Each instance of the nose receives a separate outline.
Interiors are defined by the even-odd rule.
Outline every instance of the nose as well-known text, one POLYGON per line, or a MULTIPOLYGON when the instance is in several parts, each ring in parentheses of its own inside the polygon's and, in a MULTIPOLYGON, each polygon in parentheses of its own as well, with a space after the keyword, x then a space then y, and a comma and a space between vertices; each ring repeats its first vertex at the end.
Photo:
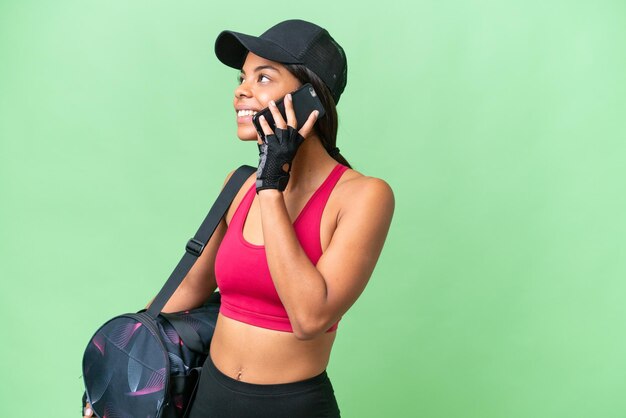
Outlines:
POLYGON ((247 85, 246 81, 245 80, 237 86, 235 90, 235 97, 238 98, 242 98, 247 97, 247 98, 251 97, 251 92, 247 85))

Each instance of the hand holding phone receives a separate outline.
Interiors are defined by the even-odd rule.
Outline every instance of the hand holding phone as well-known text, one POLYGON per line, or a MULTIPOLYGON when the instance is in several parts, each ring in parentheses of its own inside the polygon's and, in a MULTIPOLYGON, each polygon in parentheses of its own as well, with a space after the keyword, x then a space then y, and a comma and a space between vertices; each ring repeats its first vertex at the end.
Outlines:
POLYGON ((278 119, 278 111, 283 119, 281 126, 288 119, 286 116, 284 98, 277 103, 275 108, 267 108, 257 113, 253 118, 253 122, 262 140, 258 145, 259 151, 259 163, 257 171, 256 189, 257 195, 261 190, 268 189, 284 191, 290 178, 291 164, 300 146, 304 141, 304 130, 312 129, 315 118, 309 119, 310 115, 315 111, 319 112, 317 118, 324 114, 324 109, 311 84, 306 84, 291 94, 291 103, 297 127, 288 125, 283 128, 277 127, 274 120, 274 113, 278 119), (297 129, 303 124, 303 135, 297 129))
MULTIPOLYGON (((293 107, 298 127, 303 125, 313 111, 317 110, 319 113, 317 117, 318 120, 325 115, 325 110, 311 83, 307 83, 291 93, 293 107)), ((276 128, 273 116, 269 107, 263 109, 253 116, 252 121, 260 137, 264 139, 265 135, 260 123, 260 117, 264 116, 273 132, 276 128)), ((284 102, 284 97, 276 102, 277 107, 284 120, 287 120, 284 102)))

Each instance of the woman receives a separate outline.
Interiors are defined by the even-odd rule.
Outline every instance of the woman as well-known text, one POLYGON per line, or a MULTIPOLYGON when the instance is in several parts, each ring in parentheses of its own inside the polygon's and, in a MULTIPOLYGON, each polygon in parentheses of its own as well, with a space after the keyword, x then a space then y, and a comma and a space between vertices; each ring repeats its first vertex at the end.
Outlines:
POLYGON ((241 71, 235 93, 234 108, 237 113, 237 136, 244 141, 257 141, 260 154, 259 170, 244 183, 201 256, 164 309, 167 313, 198 307, 219 286, 222 302, 214 335, 191 412, 191 418, 227 417, 339 417, 339 410, 326 369, 339 321, 364 290, 382 249, 393 214, 394 200, 390 187, 383 180, 365 176, 352 169, 336 148, 337 116, 335 107, 346 84, 346 61, 342 48, 319 26, 300 20, 289 20, 275 25, 258 38, 226 30, 217 37, 215 52, 222 62, 241 71), (327 112, 319 121, 314 111, 305 122, 296 120, 289 94, 307 81, 313 85, 327 112), (276 124, 275 130, 261 120, 265 139, 261 138, 252 123, 252 115, 269 105, 276 124), (286 120, 282 118, 273 102, 285 96, 286 120))

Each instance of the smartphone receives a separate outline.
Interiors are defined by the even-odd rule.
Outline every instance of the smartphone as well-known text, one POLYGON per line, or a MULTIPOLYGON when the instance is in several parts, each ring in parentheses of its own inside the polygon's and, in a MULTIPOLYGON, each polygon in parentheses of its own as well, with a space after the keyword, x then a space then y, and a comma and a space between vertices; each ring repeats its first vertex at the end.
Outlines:
MULTIPOLYGON (((316 92, 310 83, 306 83, 296 90, 291 93, 293 106, 298 126, 298 129, 302 127, 314 109, 319 111, 318 120, 325 115, 325 110, 316 92)), ((264 116, 270 127, 275 131, 275 123, 269 106, 254 115, 252 121, 261 138, 265 138, 260 122, 260 116, 264 116)), ((284 120, 287 121, 283 96, 276 104, 284 120)))

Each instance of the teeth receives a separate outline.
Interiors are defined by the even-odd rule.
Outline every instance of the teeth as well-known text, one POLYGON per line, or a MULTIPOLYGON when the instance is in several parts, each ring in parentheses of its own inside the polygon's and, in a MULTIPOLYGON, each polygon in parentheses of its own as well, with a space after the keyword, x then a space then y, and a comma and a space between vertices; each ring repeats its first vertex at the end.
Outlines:
POLYGON ((251 110, 239 110, 237 113, 237 115, 238 117, 249 116, 256 114, 258 112, 251 110))

